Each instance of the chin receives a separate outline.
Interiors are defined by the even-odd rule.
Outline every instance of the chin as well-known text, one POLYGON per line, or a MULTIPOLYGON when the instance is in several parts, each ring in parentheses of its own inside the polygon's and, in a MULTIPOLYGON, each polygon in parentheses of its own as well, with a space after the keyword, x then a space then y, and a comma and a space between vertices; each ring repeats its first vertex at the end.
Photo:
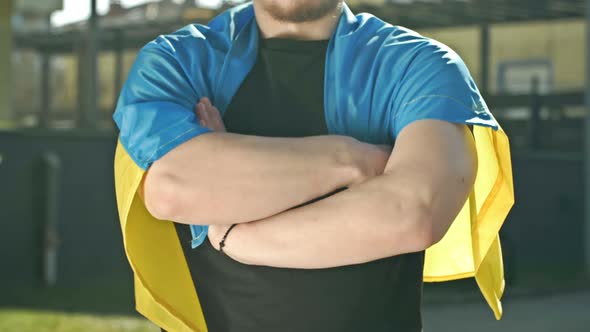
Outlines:
POLYGON ((333 13, 342 5, 342 0, 267 0, 255 0, 265 12, 267 12, 270 16, 279 21, 299 23, 315 21, 333 13))

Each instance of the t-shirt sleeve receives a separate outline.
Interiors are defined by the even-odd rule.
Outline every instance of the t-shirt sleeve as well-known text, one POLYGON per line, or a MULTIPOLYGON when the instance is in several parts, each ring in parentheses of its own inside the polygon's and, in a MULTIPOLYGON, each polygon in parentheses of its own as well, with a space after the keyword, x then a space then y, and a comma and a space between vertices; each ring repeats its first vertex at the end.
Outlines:
POLYGON ((452 50, 445 45, 432 41, 425 41, 418 49, 407 66, 393 98, 392 108, 393 124, 393 137, 396 138, 405 127, 415 121, 429 119, 439 120, 470 125, 481 125, 497 129, 498 125, 488 108, 462 59, 452 50))
POLYGON ((198 85, 189 76, 175 54, 176 49, 161 36, 160 39, 150 43, 141 50, 129 74, 118 101, 116 110, 113 117, 120 131, 119 140, 134 162, 143 169, 147 169, 154 162, 171 150, 183 143, 210 130, 200 125, 194 109, 203 92, 197 90, 198 85))

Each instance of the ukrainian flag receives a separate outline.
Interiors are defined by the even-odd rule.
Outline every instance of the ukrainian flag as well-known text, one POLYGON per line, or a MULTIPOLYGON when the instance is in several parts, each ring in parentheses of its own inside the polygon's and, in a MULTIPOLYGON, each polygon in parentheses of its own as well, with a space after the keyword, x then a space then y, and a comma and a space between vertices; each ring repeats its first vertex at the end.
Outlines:
MULTIPOLYGON (((191 276, 172 222, 156 220, 146 209, 138 193, 145 172, 153 162, 178 145, 208 131, 199 125, 192 109, 202 95, 210 97, 222 113, 255 62, 257 33, 251 5, 244 5, 224 13, 206 26, 190 26, 170 36, 161 36, 142 50, 125 86, 114 118, 121 131, 115 159, 116 195, 126 254, 134 274, 136 305, 138 311, 160 327, 172 332, 207 331, 206 323, 191 276)), ((481 103, 483 110, 467 108, 445 116, 445 120, 473 125, 479 168, 474 188, 468 200, 443 240, 427 251, 423 279, 428 282, 440 282, 474 276, 482 293, 498 319, 502 316, 501 298, 505 287, 499 231, 514 202, 509 142, 505 133, 481 103)), ((353 99, 361 103, 362 97, 340 92, 363 93, 361 89, 351 89, 345 85, 357 82, 382 82, 384 91, 394 91, 390 81, 361 76, 353 79, 345 75, 372 75, 370 70, 352 70, 348 64, 370 68, 377 61, 393 61, 370 56, 343 60, 358 53, 360 42, 368 54, 387 54, 387 52, 370 52, 382 46, 372 38, 376 33, 386 33, 394 28, 366 15, 355 17, 345 5, 343 17, 333 38, 326 66, 330 84, 326 91, 327 119, 333 133, 360 132, 358 119, 345 112, 353 99), (350 79, 337 77, 341 74, 350 79)), ((399 49, 421 43, 429 47, 442 48, 406 31, 400 38, 399 49), (403 38, 411 38, 412 44, 403 38)), ((380 110, 387 102, 385 93, 376 95, 358 108, 380 110)), ((440 104, 432 109, 448 109, 457 106, 455 98, 432 98, 427 105, 440 104)), ((465 98, 479 95, 469 77, 465 86, 472 89, 465 98)), ((443 49, 444 61, 451 63, 443 49)), ((386 46, 394 53, 393 43, 386 46)), ((380 124, 371 124, 370 128, 378 128, 380 124)), ((378 130, 366 134, 375 136, 378 130)), ((378 121, 384 117, 373 116, 378 121)), ((461 68, 461 75, 468 76, 461 68)))

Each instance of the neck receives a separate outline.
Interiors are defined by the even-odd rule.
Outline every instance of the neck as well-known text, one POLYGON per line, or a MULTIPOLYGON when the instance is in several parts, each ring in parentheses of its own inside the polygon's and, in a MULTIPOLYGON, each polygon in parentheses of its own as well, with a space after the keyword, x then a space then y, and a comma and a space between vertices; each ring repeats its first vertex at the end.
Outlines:
POLYGON ((317 20, 305 22, 290 22, 280 21, 275 19, 259 5, 254 0, 254 7, 257 23, 263 38, 289 38, 301 40, 325 40, 330 38, 336 29, 339 19, 342 13, 342 6, 338 6, 334 11, 323 17, 317 20))

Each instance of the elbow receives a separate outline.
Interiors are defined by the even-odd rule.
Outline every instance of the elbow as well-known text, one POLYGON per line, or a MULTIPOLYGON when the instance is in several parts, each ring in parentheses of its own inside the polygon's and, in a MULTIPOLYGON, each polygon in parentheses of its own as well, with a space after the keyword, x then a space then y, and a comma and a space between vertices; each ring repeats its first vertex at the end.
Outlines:
POLYGON ((195 190, 172 172, 164 171, 160 169, 149 170, 146 176, 144 183, 144 203, 147 210, 155 219, 166 221, 172 221, 177 223, 201 225, 209 225, 219 223, 211 214, 213 210, 205 208, 210 205, 206 203, 200 204, 194 202, 203 202, 205 198, 202 192, 195 190))
POLYGON ((414 234, 413 238, 415 241, 414 246, 416 247, 416 251, 425 251, 433 245, 438 242, 437 237, 431 222, 432 218, 431 218, 429 209, 425 207, 419 207, 415 212, 412 224, 414 225, 414 234))
POLYGON ((426 205, 424 205, 415 207, 414 212, 409 214, 414 218, 410 221, 412 225, 414 236, 412 237, 414 240, 413 246, 415 247, 415 252, 424 251, 441 241, 447 232, 448 228, 443 227, 440 218, 437 218, 433 213, 432 208, 426 205))
POLYGON ((441 241, 447 232, 448 228, 441 225, 446 223, 442 223, 441 220, 434 215, 431 208, 424 206, 419 208, 416 214, 416 219, 414 220, 416 245, 419 251, 424 251, 441 241))
POLYGON ((178 182, 172 177, 166 174, 161 174, 157 172, 148 172, 144 185, 144 200, 145 206, 149 213, 155 218, 161 220, 166 220, 175 221, 181 213, 181 198, 179 194, 178 182))

